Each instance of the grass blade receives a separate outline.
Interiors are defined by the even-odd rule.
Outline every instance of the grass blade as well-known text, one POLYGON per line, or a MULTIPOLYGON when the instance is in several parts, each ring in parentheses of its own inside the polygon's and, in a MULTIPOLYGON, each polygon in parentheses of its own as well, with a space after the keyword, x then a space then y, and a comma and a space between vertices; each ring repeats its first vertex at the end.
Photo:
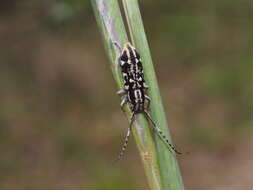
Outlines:
MULTIPOLYGON (((145 33, 137 0, 122 0, 125 12, 131 39, 137 49, 142 57, 145 76, 147 83, 150 87, 148 92, 151 99, 151 113, 152 117, 155 121, 159 127, 165 134, 169 134, 166 117, 165 114, 160 95, 156 77, 154 70, 152 61, 146 37, 145 33)), ((156 148, 157 150, 162 182, 163 188, 165 190, 183 190, 184 188, 177 161, 174 155, 170 153, 166 146, 162 143, 158 136, 155 136, 156 148)), ((169 135, 167 139, 170 139, 169 135)))
MULTIPOLYGON (((128 41, 126 32, 123 23, 119 7, 117 0, 91 0, 96 18, 102 37, 107 54, 108 54, 110 66, 115 80, 120 90, 123 87, 121 74, 118 68, 116 58, 119 54, 116 47, 114 47, 113 42, 117 42, 121 45, 128 41)), ((149 124, 142 114, 138 114, 134 123, 133 132, 136 142, 138 148, 140 153, 149 185, 152 190, 158 190, 162 189, 161 183, 160 170, 158 164, 156 147, 153 140, 152 134, 149 127, 149 124)), ((130 117, 130 113, 128 109, 128 118, 130 117)))

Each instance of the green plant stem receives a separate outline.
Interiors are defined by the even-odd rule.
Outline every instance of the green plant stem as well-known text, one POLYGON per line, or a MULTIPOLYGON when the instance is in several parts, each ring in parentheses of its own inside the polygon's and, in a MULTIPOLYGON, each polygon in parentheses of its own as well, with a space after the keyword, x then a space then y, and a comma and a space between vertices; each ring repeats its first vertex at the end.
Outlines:
MULTIPOLYGON (((165 134, 169 134, 166 117, 162 103, 157 82, 149 49, 145 33, 137 0, 122 0, 125 12, 130 34, 132 41, 142 57, 145 76, 147 83, 150 87, 148 93, 151 98, 151 103, 150 107, 152 117, 156 123, 159 127, 165 134)), ((162 182, 163 188, 165 190, 183 190, 184 187, 180 173, 176 158, 161 141, 156 134, 155 139, 159 162, 162 182)), ((170 139, 169 135, 167 139, 170 139)))
MULTIPOLYGON (((120 12, 119 6, 117 0, 91 0, 96 18, 102 37, 107 54, 108 54, 110 66, 115 80, 119 89, 123 89, 122 81, 122 77, 117 64, 117 58, 120 53, 112 42, 118 42, 121 46, 128 41, 127 36, 125 29, 120 12)), ((157 153, 156 148, 148 122, 142 114, 137 114, 136 120, 134 123, 133 132, 138 149, 140 153, 149 185, 152 190, 158 190, 162 189, 161 182, 161 175, 157 159, 157 153)), ((127 114, 130 119, 130 113, 128 109, 127 114)))

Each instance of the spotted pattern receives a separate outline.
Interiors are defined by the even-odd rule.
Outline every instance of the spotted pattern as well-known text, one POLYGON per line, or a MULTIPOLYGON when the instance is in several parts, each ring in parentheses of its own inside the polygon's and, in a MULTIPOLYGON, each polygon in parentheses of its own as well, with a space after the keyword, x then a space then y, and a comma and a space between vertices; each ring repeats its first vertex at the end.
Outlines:
POLYGON ((124 79, 124 89, 127 93, 127 98, 130 105, 130 108, 132 112, 139 113, 144 111, 145 107, 145 88, 146 90, 147 86, 145 83, 142 64, 141 59, 139 54, 133 46, 129 43, 128 43, 124 46, 120 59, 120 65, 121 69, 124 79))

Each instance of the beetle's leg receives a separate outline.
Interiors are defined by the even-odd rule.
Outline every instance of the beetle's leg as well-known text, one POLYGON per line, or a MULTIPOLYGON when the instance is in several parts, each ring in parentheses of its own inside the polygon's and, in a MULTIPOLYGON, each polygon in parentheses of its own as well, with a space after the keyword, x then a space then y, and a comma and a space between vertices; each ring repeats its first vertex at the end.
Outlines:
POLYGON ((144 81, 143 85, 145 89, 148 89, 149 87, 144 81))
POLYGON ((120 104, 121 109, 125 114, 125 112, 124 108, 126 104, 128 101, 128 99, 126 95, 122 100, 120 104))
POLYGON ((145 100, 147 101, 147 105, 146 107, 148 110, 150 106, 151 98, 149 96, 145 95, 145 100))
POLYGON ((122 48, 118 42, 116 41, 111 42, 116 46, 119 52, 122 52, 122 48))
POLYGON ((121 54, 122 50, 122 48, 118 42, 116 41, 114 41, 112 42, 114 46, 115 46, 118 51, 119 52, 115 54, 117 54, 116 60, 115 61, 118 67, 116 68, 117 70, 119 66, 120 67, 121 60, 120 59, 121 54))
POLYGON ((126 94, 126 92, 123 88, 122 90, 117 91, 117 94, 121 96, 126 94))
MULTIPOLYGON (((120 104, 120 106, 123 112, 125 112, 124 109, 124 107, 128 101, 128 99, 126 95, 122 100, 120 104)), ((121 96, 125 95, 126 93, 127 92, 123 89, 118 91, 117 90, 117 94, 121 96)))

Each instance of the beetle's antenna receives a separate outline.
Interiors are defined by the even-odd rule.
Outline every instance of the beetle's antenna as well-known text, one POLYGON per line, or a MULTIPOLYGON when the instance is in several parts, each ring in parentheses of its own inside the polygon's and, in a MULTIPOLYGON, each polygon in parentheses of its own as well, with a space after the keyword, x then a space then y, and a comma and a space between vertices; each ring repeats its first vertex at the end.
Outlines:
POLYGON ((144 112, 147 117, 151 122, 154 130, 156 133, 166 145, 171 149, 168 150, 173 149, 173 151, 177 154, 183 154, 177 150, 169 141, 166 137, 165 135, 159 127, 158 128, 148 112, 145 109, 144 112))
POLYGON ((121 149, 121 151, 118 156, 117 158, 114 162, 114 163, 122 159, 123 156, 127 147, 130 135, 131 135, 132 129, 132 125, 135 119, 135 113, 133 113, 130 120, 130 125, 128 129, 127 134, 125 138, 124 143, 121 149))

